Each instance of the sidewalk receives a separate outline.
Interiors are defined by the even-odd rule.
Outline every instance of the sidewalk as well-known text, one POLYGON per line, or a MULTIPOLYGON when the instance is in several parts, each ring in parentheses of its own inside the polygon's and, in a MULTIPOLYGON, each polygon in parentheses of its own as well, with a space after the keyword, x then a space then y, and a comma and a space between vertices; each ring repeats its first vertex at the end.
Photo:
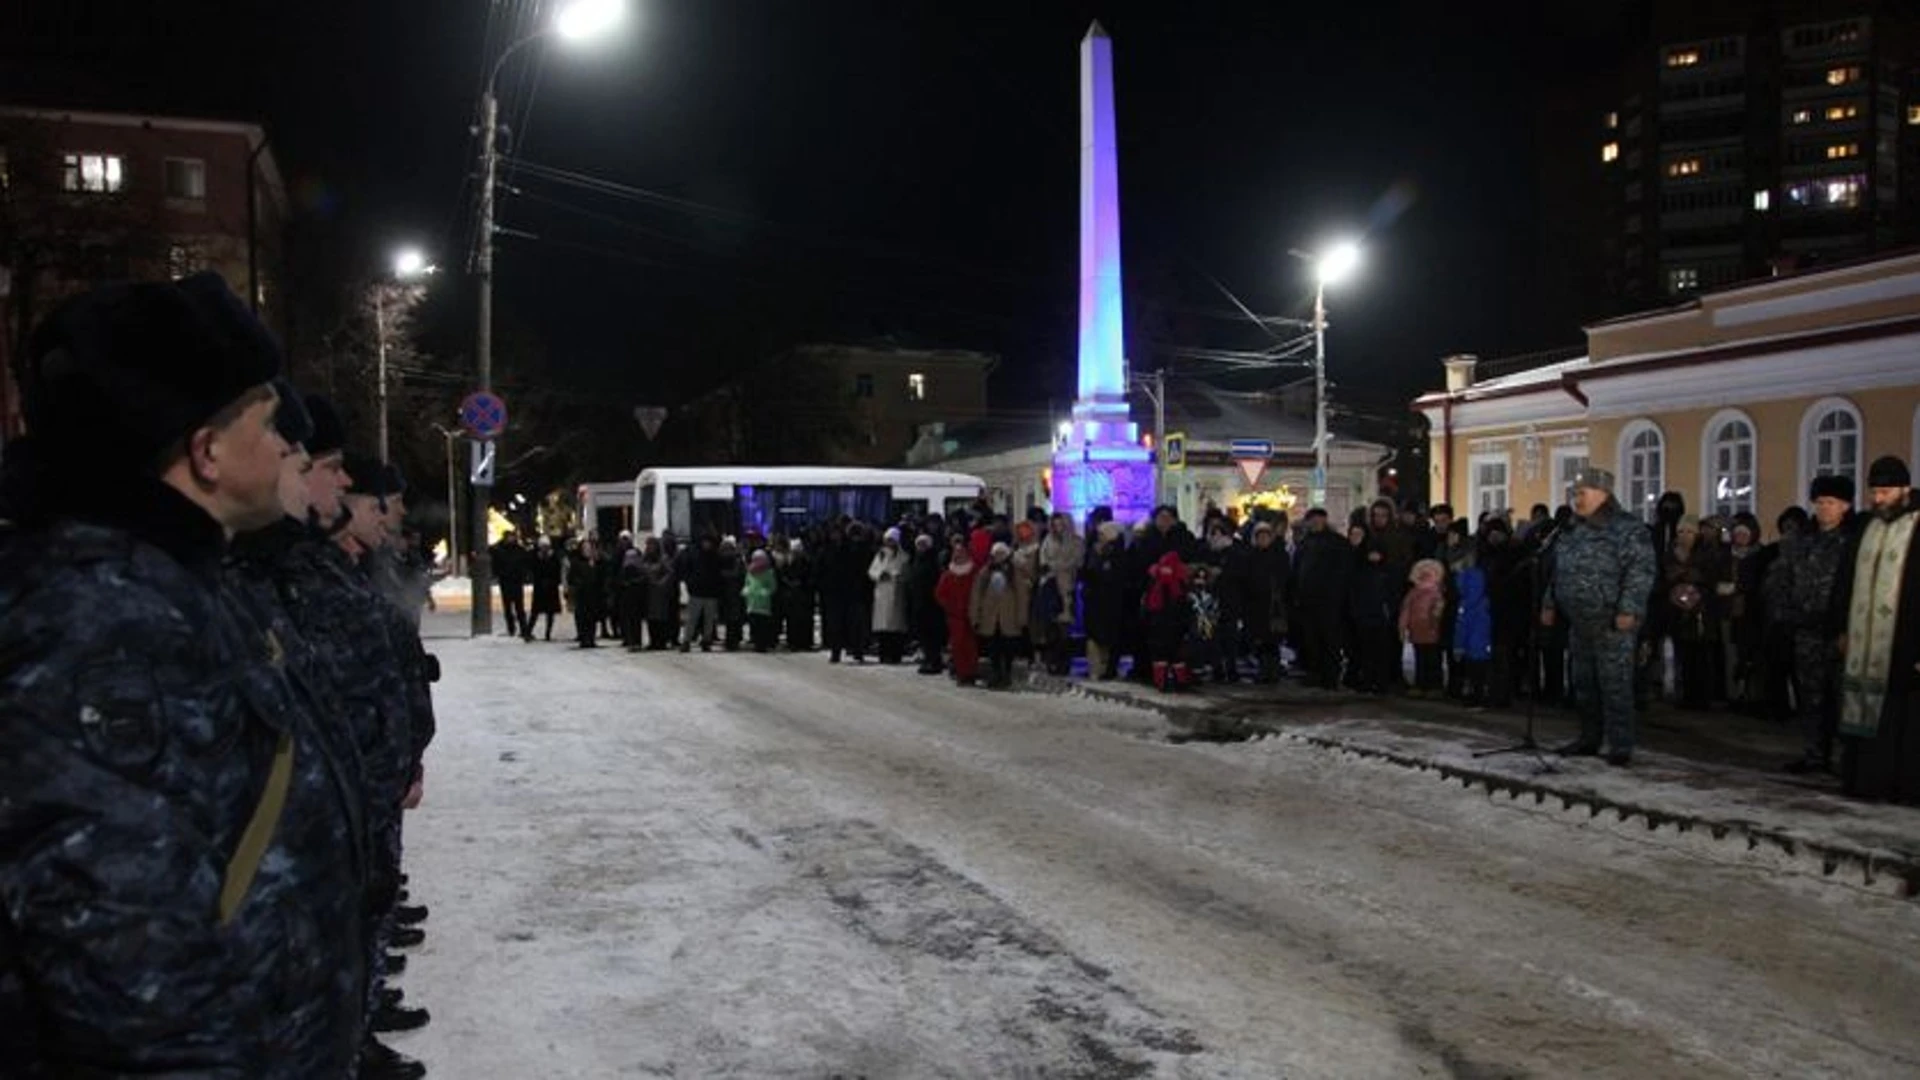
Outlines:
MULTIPOLYGON (((1421 772, 1499 797, 1558 803, 1561 812, 1694 833, 1788 869, 1911 897, 1920 896, 1920 809, 1861 802, 1842 797, 1832 776, 1795 777, 1780 768, 1800 750, 1797 731, 1730 712, 1691 713, 1660 705, 1640 717, 1639 744, 1631 769, 1616 769, 1595 758, 1560 759, 1551 754, 1512 753, 1476 758, 1475 753, 1512 745, 1526 731, 1525 703, 1516 710, 1471 709, 1446 701, 1319 691, 1289 679, 1277 685, 1213 684, 1171 696, 1142 684, 1122 681, 1094 682, 1034 674, 1033 686, 1153 709, 1190 734, 1186 741, 1256 744, 1280 741, 1311 745, 1421 772)), ((1578 721, 1568 709, 1542 708, 1535 716, 1535 738, 1546 748, 1577 736, 1578 721)))

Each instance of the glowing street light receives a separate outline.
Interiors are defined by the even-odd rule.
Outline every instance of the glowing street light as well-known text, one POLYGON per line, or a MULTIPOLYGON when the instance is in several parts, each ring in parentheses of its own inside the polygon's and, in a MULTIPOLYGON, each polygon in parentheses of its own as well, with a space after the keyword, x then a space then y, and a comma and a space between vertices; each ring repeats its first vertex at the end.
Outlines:
POLYGON ((400 280, 409 280, 433 273, 436 268, 427 263, 426 258, 418 249, 409 248, 398 252, 394 259, 393 266, 395 277, 400 280))
MULTIPOLYGON (((475 353, 479 390, 492 391, 492 284, 494 257, 495 205, 498 165, 498 105, 496 87, 501 70, 512 55, 551 35, 576 45, 606 34, 625 20, 625 0, 572 0, 558 8, 551 23, 508 45, 495 60, 484 84, 481 102, 481 170, 478 245, 474 264, 477 289, 477 326, 475 353)), ((487 554, 491 484, 474 483, 471 513, 473 534, 469 547, 471 590, 472 636, 489 636, 492 632, 491 566, 487 554)))
POLYGON ((1353 274, 1361 260, 1361 249, 1354 241, 1341 241, 1316 254, 1293 249, 1290 254, 1310 264, 1315 274, 1315 293, 1313 327, 1315 341, 1314 364, 1315 394, 1315 469, 1311 485, 1311 501, 1318 505, 1325 505, 1328 459, 1326 356, 1325 335, 1326 328, 1325 289, 1330 284, 1336 285, 1353 274))
POLYGON ((620 24, 625 18, 625 5, 619 0, 576 0, 559 9, 554 20, 553 29, 564 39, 575 42, 587 40, 602 35, 620 24))

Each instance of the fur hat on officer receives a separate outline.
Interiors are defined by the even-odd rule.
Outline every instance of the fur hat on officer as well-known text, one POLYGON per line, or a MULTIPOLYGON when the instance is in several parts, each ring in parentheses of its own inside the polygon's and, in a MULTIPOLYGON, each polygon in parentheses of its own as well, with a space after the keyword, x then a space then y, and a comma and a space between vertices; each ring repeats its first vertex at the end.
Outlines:
POLYGON ((1815 477, 1811 482, 1809 490, 1809 503, 1825 498, 1833 498, 1849 504, 1854 503, 1856 496, 1856 489, 1854 481, 1851 477, 1842 475, 1825 475, 1815 477))
POLYGON ((240 398, 277 378, 282 368, 282 350, 265 327, 237 298, 218 274, 200 273, 176 282, 109 285, 72 298, 53 310, 37 328, 16 367, 25 421, 44 451, 82 466, 147 471, 157 467, 168 450, 240 398))
POLYGON ((352 482, 345 494, 375 497, 382 500, 399 493, 404 489, 393 486, 398 473, 371 455, 357 452, 347 452, 343 464, 352 482))
POLYGON ((286 378, 276 378, 271 382, 279 398, 274 417, 274 426, 287 444, 305 446, 314 435, 314 420, 302 396, 286 378))
POLYGON ((346 444, 346 433, 343 421, 337 409, 329 398, 319 394, 306 394, 304 400, 313 424, 313 433, 305 444, 310 456, 317 458, 343 451, 346 444))

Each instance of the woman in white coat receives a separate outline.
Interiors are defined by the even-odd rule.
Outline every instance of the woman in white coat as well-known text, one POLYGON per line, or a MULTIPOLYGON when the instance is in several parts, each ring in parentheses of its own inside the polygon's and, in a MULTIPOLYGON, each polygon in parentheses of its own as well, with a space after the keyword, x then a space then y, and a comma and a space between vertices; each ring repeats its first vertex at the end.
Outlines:
POLYGON ((881 546, 870 563, 868 574, 874 586, 871 628, 877 641, 880 661, 884 664, 897 664, 902 661, 907 628, 907 594, 906 579, 910 561, 902 547, 900 529, 892 528, 886 532, 881 546))

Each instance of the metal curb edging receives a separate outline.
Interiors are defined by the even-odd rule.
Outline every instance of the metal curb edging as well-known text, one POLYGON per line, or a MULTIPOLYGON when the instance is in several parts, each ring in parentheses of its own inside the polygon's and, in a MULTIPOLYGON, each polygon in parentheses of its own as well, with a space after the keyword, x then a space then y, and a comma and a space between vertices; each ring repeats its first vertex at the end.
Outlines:
POLYGON ((1843 867, 1857 870, 1862 885, 1878 888, 1885 877, 1900 880, 1899 895, 1909 899, 1920 897, 1920 858, 1838 842, 1809 839, 1786 830, 1742 820, 1720 820, 1617 800, 1589 792, 1571 791, 1530 780, 1329 736, 1292 733, 1277 725, 1243 718, 1227 718, 1230 730, 1206 730, 1214 718, 1200 710, 1039 673, 1029 673, 1028 682, 1035 689, 1153 711, 1175 725, 1211 741, 1252 741, 1269 736, 1383 762, 1417 772, 1436 774, 1442 782, 1459 782, 1464 790, 1479 786, 1491 797, 1503 793, 1515 800, 1530 794, 1537 805, 1556 799, 1564 812, 1583 807, 1592 819, 1610 811, 1623 823, 1638 817, 1650 832, 1669 825, 1682 834, 1700 829, 1717 841, 1743 844, 1748 852, 1767 845, 1792 858, 1812 857, 1819 861, 1823 877, 1834 877, 1843 867))

